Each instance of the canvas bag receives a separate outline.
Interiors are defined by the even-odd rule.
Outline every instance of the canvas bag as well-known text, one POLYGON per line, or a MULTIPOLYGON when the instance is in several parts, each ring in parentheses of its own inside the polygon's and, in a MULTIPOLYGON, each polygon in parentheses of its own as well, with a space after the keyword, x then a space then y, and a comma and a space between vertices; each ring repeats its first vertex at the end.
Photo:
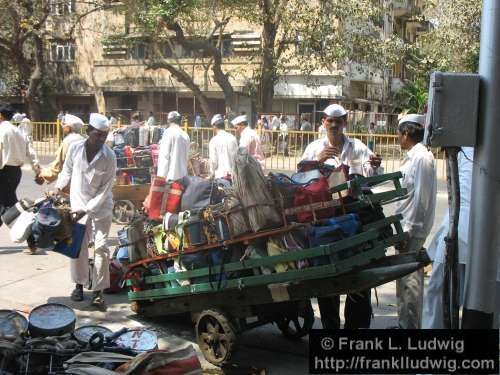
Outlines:
POLYGON ((182 195, 184 188, 180 183, 176 182, 169 183, 162 177, 155 176, 153 178, 149 192, 143 203, 144 210, 148 215, 149 219, 153 220, 160 221, 166 212, 174 213, 178 213, 180 207, 182 195))
POLYGON ((72 228, 71 237, 57 243, 54 248, 53 251, 61 254, 73 259, 77 259, 79 256, 82 244, 86 229, 86 225, 78 223, 73 223, 72 228))

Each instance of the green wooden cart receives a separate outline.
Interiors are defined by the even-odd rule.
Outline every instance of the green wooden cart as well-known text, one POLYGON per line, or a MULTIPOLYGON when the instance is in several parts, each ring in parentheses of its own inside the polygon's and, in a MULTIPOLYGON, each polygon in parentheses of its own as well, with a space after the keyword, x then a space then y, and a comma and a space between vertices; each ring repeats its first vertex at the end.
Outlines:
MULTIPOLYGON (((145 276, 138 272, 130 274, 126 284, 131 288, 128 295, 133 310, 140 315, 151 317, 190 312, 196 322, 196 337, 201 350, 207 360, 216 365, 222 365, 229 360, 236 344, 237 335, 246 330, 268 323, 275 323, 285 336, 294 339, 307 335, 314 322, 314 313, 310 302, 311 298, 355 292, 374 287, 399 278, 430 263, 425 251, 391 256, 386 255, 387 248, 407 239, 407 234, 403 232, 400 222, 401 216, 391 216, 365 225, 360 233, 330 244, 256 259, 242 259, 238 261, 186 271, 145 276), (285 272, 265 274, 254 271, 267 267, 273 268, 277 264, 310 259, 318 256, 328 256, 329 264, 289 270, 285 272), (181 286, 183 280, 191 280, 191 284, 181 286), (201 278, 202 282, 192 282, 201 278)), ((366 178, 361 178, 349 183, 349 187, 360 198, 348 208, 365 207, 377 202, 382 203, 394 200, 407 192, 399 186, 400 173, 366 178), (395 188, 390 191, 366 195, 362 191, 362 185, 372 185, 392 180, 395 188)), ((227 252, 238 242, 249 243, 257 237, 274 236, 278 233, 296 229, 296 224, 276 230, 265 231, 213 245, 227 252)), ((178 253, 143 260, 131 265, 130 270, 137 270, 147 265, 177 257, 178 253)), ((210 250, 206 248, 185 249, 184 253, 210 250)), ((334 190, 343 190, 347 185, 334 188, 334 190)))

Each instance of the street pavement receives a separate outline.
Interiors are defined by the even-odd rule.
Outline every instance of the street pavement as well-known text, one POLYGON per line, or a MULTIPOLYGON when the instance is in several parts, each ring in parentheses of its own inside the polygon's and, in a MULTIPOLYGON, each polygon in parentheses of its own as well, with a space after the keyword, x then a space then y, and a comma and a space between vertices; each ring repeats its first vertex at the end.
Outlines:
MULTIPOLYGON (((151 320, 144 319, 134 314, 129 308, 126 293, 105 295, 108 307, 106 312, 97 311, 89 306, 90 291, 83 302, 74 302, 70 300, 69 295, 73 287, 70 279, 68 258, 53 252, 30 255, 23 253, 26 248, 26 244, 15 244, 10 241, 8 229, 5 225, 0 228, 0 309, 15 309, 27 314, 36 306, 51 302, 63 303, 73 308, 78 317, 77 326, 87 324, 101 324, 113 330, 117 330, 123 327, 147 327, 156 331, 159 338, 159 347, 163 349, 172 349, 191 344, 199 351, 194 335, 193 325, 188 318, 168 317, 151 320)), ((308 374, 308 337, 298 341, 290 341, 284 338, 276 326, 266 325, 243 333, 239 338, 238 348, 233 358, 243 374, 248 372, 249 367, 267 370, 270 374, 308 374)), ((395 293, 395 282, 390 282, 377 288, 372 295, 374 314, 371 328, 386 328, 397 324, 397 317, 395 293)), ((50 189, 50 185, 38 186, 33 181, 34 175, 28 166, 24 166, 21 184, 18 189, 18 198, 37 199, 50 189)), ((446 186, 444 181, 439 181, 437 212, 433 232, 440 223, 445 212, 447 203, 446 186)), ((204 360, 200 354, 200 359, 207 373, 217 373, 216 368, 204 360)), ((120 226, 113 224, 110 234, 112 243, 116 243, 116 234, 120 226)), ((314 307, 316 319, 314 328, 321 328, 318 309, 314 300, 314 307)), ((385 207, 386 214, 390 214, 393 207, 385 207)), ((42 164, 50 160, 42 160, 42 164)))

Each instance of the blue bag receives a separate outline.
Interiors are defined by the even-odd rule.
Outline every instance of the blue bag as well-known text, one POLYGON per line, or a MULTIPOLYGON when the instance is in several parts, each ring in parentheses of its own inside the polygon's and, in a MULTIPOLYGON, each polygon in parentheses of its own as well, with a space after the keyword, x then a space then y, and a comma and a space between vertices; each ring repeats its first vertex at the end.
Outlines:
POLYGON ((117 163, 117 168, 125 168, 128 166, 127 162, 127 158, 124 151, 124 146, 122 145, 118 146, 115 146, 113 149, 114 152, 116 157, 117 163))
MULTIPOLYGON (((327 245, 351 236, 359 232, 361 225, 357 214, 348 214, 338 217, 334 217, 322 220, 316 225, 310 227, 308 232, 309 242, 311 247, 316 247, 322 245, 327 245)), ((321 256, 311 259, 313 265, 315 266, 327 264, 331 263, 329 256, 321 256)))
POLYGON ((73 224, 73 225, 71 238, 67 239, 56 244, 54 251, 73 259, 78 258, 80 253, 81 247, 85 233, 86 229, 85 225, 78 223, 73 224))

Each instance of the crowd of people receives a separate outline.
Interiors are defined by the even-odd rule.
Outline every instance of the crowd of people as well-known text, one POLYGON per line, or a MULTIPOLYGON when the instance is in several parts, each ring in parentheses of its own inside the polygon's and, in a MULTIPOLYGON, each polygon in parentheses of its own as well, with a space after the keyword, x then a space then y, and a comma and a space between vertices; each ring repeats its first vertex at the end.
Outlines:
MULTIPOLYGON (((109 287, 109 252, 107 241, 111 224, 113 201, 112 190, 117 168, 116 155, 105 143, 112 124, 108 117, 97 113, 90 114, 85 137, 80 134, 84 120, 71 114, 65 114, 60 118, 64 137, 53 162, 43 169, 39 163, 32 143, 30 122, 25 115, 15 113, 10 105, 0 106, 0 178, 4 183, 0 196, 0 214, 17 202, 16 190, 21 178, 21 168, 27 157, 30 161, 38 184, 55 183, 52 194, 57 195, 68 191, 74 220, 87 226, 79 257, 71 261, 71 277, 75 285, 70 297, 77 302, 84 299, 83 287, 90 284, 93 292, 91 303, 98 307, 104 306, 103 290, 109 287), (89 242, 94 244, 94 267, 89 275, 88 252, 89 242)), ((433 225, 436 202, 437 181, 434 155, 422 143, 424 132, 424 115, 408 114, 400 119, 398 129, 400 147, 407 152, 401 165, 402 179, 401 184, 409 193, 398 203, 396 212, 403 216, 402 224, 409 237, 407 242, 397 245, 397 252, 401 253, 418 251, 422 249, 433 225)), ((372 176, 381 173, 381 157, 358 139, 348 137, 344 131, 347 124, 347 112, 340 104, 332 104, 323 109, 319 139, 309 141, 303 151, 302 160, 314 160, 335 167, 346 165, 352 175, 372 176)), ((210 120, 214 135, 209 142, 209 155, 210 177, 231 179, 238 147, 245 147, 249 154, 264 167, 264 153, 262 147, 262 129, 277 130, 283 151, 287 155, 288 128, 285 116, 259 119, 256 130, 252 129, 245 113, 230 120, 236 136, 227 131, 229 123, 223 114, 215 114, 210 120)), ((398 328, 442 328, 441 296, 443 284, 443 266, 444 240, 447 224, 446 219, 431 243, 429 251, 433 253, 434 265, 428 293, 424 295, 423 269, 397 280, 398 328)), ((167 117, 167 126, 160 138, 157 175, 169 181, 177 180, 187 175, 190 144, 190 137, 181 127, 182 116, 176 111, 170 111, 167 117)), ((346 328, 369 328, 371 318, 371 291, 367 290, 347 295, 344 321, 346 328)), ((461 176, 462 210, 460 226, 467 226, 472 150, 464 149, 465 158, 461 158, 461 176)), ((339 296, 318 298, 323 328, 340 328, 339 296)), ((460 230, 459 241, 461 272, 464 273, 467 230, 460 230)), ((302 117, 300 130, 311 131, 312 125, 307 117, 302 117)), ((146 122, 149 127, 157 123, 151 112, 146 122)), ((131 126, 143 126, 139 118, 133 118, 131 126)))

